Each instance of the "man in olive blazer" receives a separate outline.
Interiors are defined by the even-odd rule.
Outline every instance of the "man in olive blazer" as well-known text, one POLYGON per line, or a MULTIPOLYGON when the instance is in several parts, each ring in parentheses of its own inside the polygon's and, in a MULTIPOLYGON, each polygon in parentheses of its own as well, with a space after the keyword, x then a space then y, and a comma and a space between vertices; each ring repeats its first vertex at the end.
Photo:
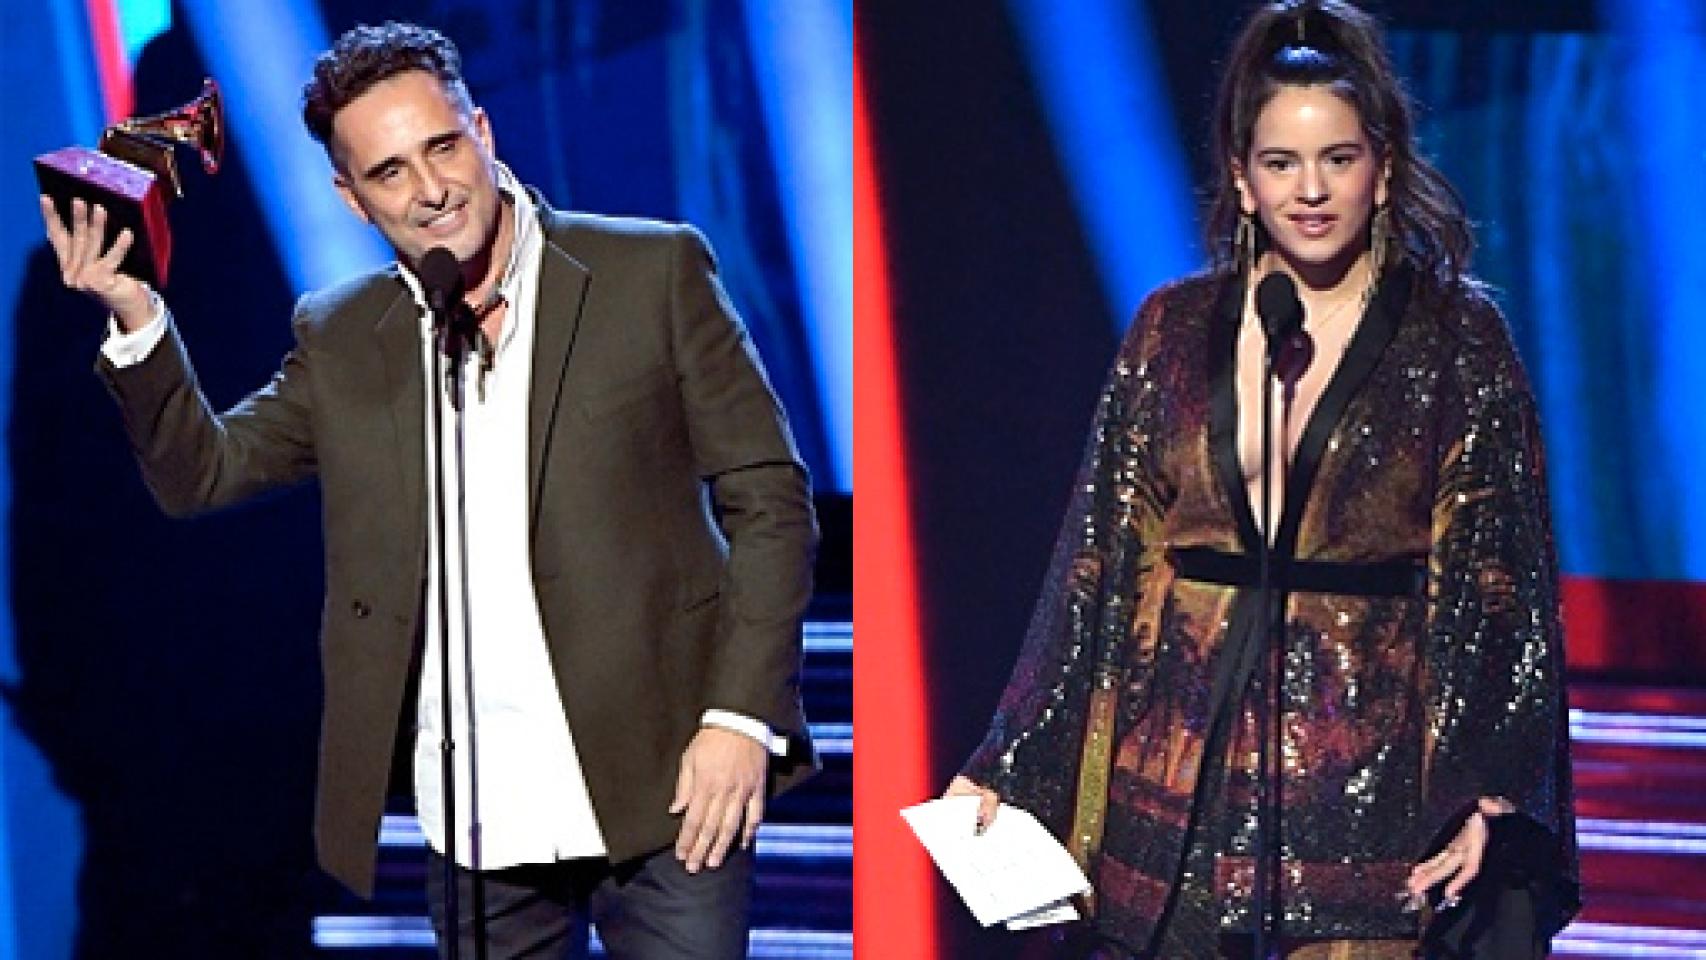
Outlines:
MULTIPOLYGON (((805 470, 745 330, 725 298, 703 239, 689 227, 555 212, 497 165, 489 124, 462 87, 455 50, 441 35, 408 24, 350 30, 317 66, 304 111, 312 133, 326 145, 345 201, 389 239, 410 274, 395 266, 301 298, 293 320, 295 344, 272 381, 221 415, 209 408, 165 307, 149 288, 118 271, 131 238, 104 245, 104 212, 75 203, 67 225, 43 197, 43 218, 67 285, 91 295, 113 312, 114 338, 147 342, 121 364, 105 352, 97 370, 117 400, 147 483, 167 513, 186 516, 232 504, 262 491, 317 478, 322 486, 327 586, 322 635, 325 697, 316 822, 319 857, 327 871, 360 894, 372 892, 376 842, 395 747, 411 730, 429 570, 427 417, 422 308, 411 283, 427 246, 451 248, 468 281, 470 304, 516 266, 525 209, 537 210, 539 238, 526 413, 526 561, 553 676, 608 862, 655 861, 672 843, 688 874, 718 866, 733 836, 749 844, 767 794, 806 776, 815 762, 799 700, 800 633, 816 536, 805 470), (713 726, 707 710, 766 727, 766 738, 713 726)), ((694 931, 652 946, 639 934, 633 956, 687 956, 694 931)), ((738 894, 738 936, 722 929, 718 957, 744 952, 745 894, 738 894)))
MULTIPOLYGON (((744 332, 716 283, 705 246, 690 228, 551 211, 540 205, 546 235, 532 371, 529 455, 532 568, 554 670, 612 861, 672 844, 679 822, 667 814, 679 756, 708 707, 754 716, 796 743, 778 770, 780 787, 809 771, 811 756, 799 699, 799 623, 810 594, 809 557, 816 538, 803 467, 744 332)), ((271 383, 219 417, 208 408, 174 330, 141 364, 120 370, 103 360, 97 369, 117 398, 149 487, 169 514, 185 517, 316 476, 322 487, 327 588, 322 634, 325 699, 316 824, 320 860, 328 872, 362 894, 371 890, 378 827, 417 634, 427 559, 424 382, 416 305, 394 268, 301 298, 293 323, 297 344, 271 383)))

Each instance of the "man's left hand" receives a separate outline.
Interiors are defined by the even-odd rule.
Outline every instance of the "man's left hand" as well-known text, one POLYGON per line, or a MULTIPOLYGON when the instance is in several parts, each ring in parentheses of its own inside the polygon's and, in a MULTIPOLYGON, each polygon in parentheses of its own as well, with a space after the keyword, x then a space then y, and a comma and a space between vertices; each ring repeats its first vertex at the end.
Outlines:
POLYGON ((768 756, 763 745, 745 734, 706 725, 700 729, 683 753, 674 798, 669 811, 673 815, 684 815, 674 852, 692 874, 704 867, 718 868, 738 836, 742 850, 750 847, 763 817, 768 756))

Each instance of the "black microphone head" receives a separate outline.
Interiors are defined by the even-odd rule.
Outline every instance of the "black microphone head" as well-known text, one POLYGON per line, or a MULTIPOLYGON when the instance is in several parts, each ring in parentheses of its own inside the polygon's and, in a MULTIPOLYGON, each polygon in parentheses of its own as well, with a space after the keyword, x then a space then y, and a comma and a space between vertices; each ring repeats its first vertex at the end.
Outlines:
POLYGON ((1270 344, 1281 342, 1302 326, 1304 310, 1293 280, 1290 275, 1280 270, 1272 270, 1259 282, 1256 292, 1256 310, 1270 344))
POLYGON ((450 305, 461 299, 464 292, 464 283, 460 266, 454 254, 447 247, 437 246, 427 251, 420 260, 417 275, 425 291, 429 305, 435 312, 441 313, 450 305))

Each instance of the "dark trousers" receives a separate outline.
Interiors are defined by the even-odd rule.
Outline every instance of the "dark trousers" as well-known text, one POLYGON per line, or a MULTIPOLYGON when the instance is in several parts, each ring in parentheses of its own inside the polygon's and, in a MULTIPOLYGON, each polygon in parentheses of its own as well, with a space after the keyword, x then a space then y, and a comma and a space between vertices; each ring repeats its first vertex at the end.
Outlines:
MULTIPOLYGON (((620 864, 590 858, 482 872, 478 906, 473 872, 457 867, 460 960, 509 960, 521 958, 580 960, 589 956, 589 922, 595 928, 611 960, 739 960, 746 957, 754 852, 731 850, 721 867, 688 874, 670 847, 620 864), (478 907, 484 915, 485 944, 477 948, 473 918, 478 907)), ((446 956, 444 858, 429 849, 428 899, 441 956, 446 956)))

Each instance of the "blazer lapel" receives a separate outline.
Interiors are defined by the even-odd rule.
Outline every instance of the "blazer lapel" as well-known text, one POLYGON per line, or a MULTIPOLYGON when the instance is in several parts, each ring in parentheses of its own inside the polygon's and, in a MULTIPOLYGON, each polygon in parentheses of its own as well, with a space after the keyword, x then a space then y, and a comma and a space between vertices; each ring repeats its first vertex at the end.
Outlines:
POLYGON ((419 312, 406 290, 400 289, 375 328, 386 378, 398 455, 394 459, 399 472, 397 478, 407 515, 420 525, 416 528, 424 535, 425 489, 425 377, 422 367, 422 349, 419 312))
POLYGON ((590 272, 555 243, 550 230, 552 219, 549 212, 541 205, 541 218, 546 231, 543 244, 536 306, 535 335, 529 402, 529 508, 530 526, 537 521, 545 464, 549 454, 555 420, 558 414, 569 360, 579 328, 590 272))

